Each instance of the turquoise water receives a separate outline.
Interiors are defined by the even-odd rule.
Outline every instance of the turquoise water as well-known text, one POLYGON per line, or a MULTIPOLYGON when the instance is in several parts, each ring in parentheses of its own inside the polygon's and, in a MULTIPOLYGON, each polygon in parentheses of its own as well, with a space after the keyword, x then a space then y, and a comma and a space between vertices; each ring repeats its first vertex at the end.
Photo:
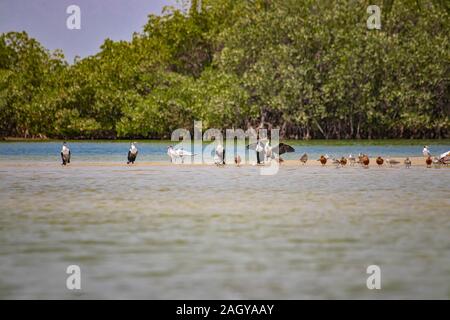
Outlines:
MULTIPOLYGON (((378 146, 356 145, 339 146, 317 145, 306 146, 294 143, 291 145, 296 149, 296 153, 290 153, 283 156, 284 159, 298 159, 305 151, 309 154, 311 159, 316 158, 323 154, 327 154, 338 157, 350 154, 356 155, 360 152, 367 154, 372 157, 375 156, 391 157, 422 156, 422 145, 390 145, 378 146)), ((61 142, 41 142, 35 143, 13 142, 7 143, 0 143, 0 160, 17 160, 60 161, 59 154, 61 148, 61 142)), ((129 143, 121 142, 74 142, 69 143, 74 161, 125 161, 129 147, 129 143)), ((144 161, 164 161, 168 160, 166 153, 169 142, 138 142, 139 153, 139 160, 144 161)), ((450 150, 450 145, 437 144, 429 146, 434 154, 440 154, 450 150)))
MULTIPOLYGON (((139 167, 112 164, 62 167, 59 163, 59 143, 6 143, 0 145, 0 298, 73 299, 119 298, 232 299, 339 299, 450 298, 450 169, 418 166, 407 169, 402 166, 364 169, 359 167, 282 166, 275 176, 261 176, 257 167, 174 166, 162 165, 139 167), (81 291, 69 291, 66 287, 66 267, 73 264, 81 267, 81 291), (381 290, 369 290, 366 286, 366 267, 374 264, 381 268, 381 290)), ((103 160, 122 161, 129 144, 103 143, 71 143, 75 161, 103 160)), ((363 152, 396 155, 420 155, 422 146, 369 147, 341 146, 312 146, 305 148, 310 154, 363 152)), ((165 159, 165 144, 141 144, 143 159, 165 159)), ((445 151, 449 146, 431 146, 432 151, 445 151)))

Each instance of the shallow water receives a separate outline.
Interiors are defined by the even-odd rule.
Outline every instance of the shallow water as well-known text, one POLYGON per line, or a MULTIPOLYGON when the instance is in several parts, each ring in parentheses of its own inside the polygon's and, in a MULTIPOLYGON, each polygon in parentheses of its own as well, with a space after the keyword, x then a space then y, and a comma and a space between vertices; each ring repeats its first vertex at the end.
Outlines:
MULTIPOLYGON (((7 165, 16 155, 6 154, 5 144, 0 144, 0 298, 87 298, 174 298, 241 299, 352 298, 356 299, 377 298, 450 298, 450 169, 403 168, 315 167, 310 166, 284 167, 275 176, 260 176, 257 167, 203 167, 181 166, 121 167, 114 166, 92 167, 61 167, 57 162, 35 167, 33 160, 51 161, 53 154, 38 155, 34 150, 47 147, 39 144, 16 144, 15 149, 24 151, 20 159, 26 166, 7 165), (72 264, 80 265, 82 274, 82 291, 73 292, 66 289, 66 267, 72 264), (381 268, 382 290, 368 290, 366 286, 366 268, 373 263, 381 268)), ((93 148, 113 148, 110 154, 119 157, 123 145, 110 144, 106 146, 89 144, 93 148)), ((401 155, 405 152, 402 146, 379 150, 391 155, 401 155)), ((101 154, 83 156, 77 153, 82 161, 100 158, 101 154)), ((147 157, 164 157, 165 145, 147 146, 162 149, 161 154, 147 157)), ((417 148, 413 149, 409 156, 417 155, 417 148)))
MULTIPOLYGON (((346 156, 350 154, 356 155, 361 152, 367 154, 372 157, 374 156, 391 157, 422 156, 422 145, 419 144, 415 145, 345 145, 338 146, 322 145, 311 145, 307 146, 298 144, 294 141, 290 142, 297 152, 284 154, 283 158, 287 160, 297 159, 306 151, 311 159, 316 159, 323 154, 327 154, 337 157, 346 156)), ((19 161, 23 160, 46 161, 60 161, 59 153, 61 149, 61 142, 34 142, 30 143, 18 142, 14 142, 0 143, 0 160, 10 160, 19 161)), ((126 157, 129 147, 129 143, 125 142, 71 142, 69 145, 72 152, 73 159, 77 161, 96 161, 109 162, 126 161, 126 157)), ((138 142, 139 154, 139 161, 167 161, 167 147, 170 142, 138 142)), ((450 145, 442 144, 430 145, 432 153, 437 155, 450 150, 450 145)), ((207 143, 203 146, 206 147, 207 143)))

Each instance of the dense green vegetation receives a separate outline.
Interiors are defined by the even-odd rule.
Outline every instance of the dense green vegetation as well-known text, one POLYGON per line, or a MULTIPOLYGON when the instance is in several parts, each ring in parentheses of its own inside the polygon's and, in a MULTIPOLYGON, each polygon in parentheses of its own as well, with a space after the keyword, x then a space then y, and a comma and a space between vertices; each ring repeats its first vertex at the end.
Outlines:
POLYGON ((353 1, 305 0, 203 0, 201 13, 196 11, 197 3, 193 0, 192 9, 185 11, 169 7, 159 16, 151 15, 142 32, 134 34, 131 42, 105 40, 98 54, 67 64, 61 51, 50 52, 25 33, 12 32, 0 35, 0 136, 72 138, 167 138, 175 128, 192 128, 193 120, 202 120, 204 127, 225 128, 280 127, 282 137, 298 139, 365 138, 449 138, 450 31, 448 2, 427 0, 353 1), (378 4, 382 10, 382 30, 367 30, 368 4, 378 4))

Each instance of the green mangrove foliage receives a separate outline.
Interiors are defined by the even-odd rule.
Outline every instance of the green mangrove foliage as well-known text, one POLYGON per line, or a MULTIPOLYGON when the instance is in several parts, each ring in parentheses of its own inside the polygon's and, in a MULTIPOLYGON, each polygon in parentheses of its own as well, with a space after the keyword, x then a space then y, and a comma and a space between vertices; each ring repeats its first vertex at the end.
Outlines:
POLYGON ((194 0, 190 10, 166 7, 161 15, 150 15, 142 32, 134 34, 132 40, 115 42, 106 39, 98 54, 67 64, 61 51, 50 52, 24 32, 11 32, 0 35, 0 136, 87 138, 167 138, 175 128, 192 128, 193 120, 202 120, 204 126, 218 128, 279 127, 282 137, 303 139, 316 138, 447 138, 449 133, 450 33, 448 2, 427 0, 353 1, 306 0, 202 0, 202 10, 197 10, 198 1, 194 0), (380 5, 382 30, 368 30, 366 23, 368 16, 366 9, 371 4, 380 5))

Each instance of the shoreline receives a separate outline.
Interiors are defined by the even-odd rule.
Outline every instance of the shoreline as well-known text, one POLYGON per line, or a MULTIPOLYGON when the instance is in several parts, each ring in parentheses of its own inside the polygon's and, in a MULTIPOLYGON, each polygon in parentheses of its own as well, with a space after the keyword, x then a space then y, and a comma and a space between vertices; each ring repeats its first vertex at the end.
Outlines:
MULTIPOLYGON (((370 145, 374 146, 395 145, 450 145, 450 138, 434 139, 409 139, 403 138, 405 139, 312 139, 308 140, 298 139, 282 139, 279 141, 298 145, 326 145, 335 146, 358 145, 370 145)), ((0 143, 61 143, 66 140, 69 143, 130 143, 130 141, 135 141, 139 143, 158 143, 170 145, 171 144, 179 143, 182 141, 172 141, 168 139, 86 139, 64 139, 42 138, 31 138, 9 137, 0 137, 0 143)), ((211 142, 209 141, 203 141, 206 144, 211 142)))
MULTIPOLYGON (((35 167, 39 167, 48 168, 52 167, 75 168, 104 167, 102 168, 112 167, 135 168, 158 167, 172 167, 176 168, 197 167, 216 167, 215 164, 173 163, 168 162, 170 161, 149 161, 137 162, 132 165, 127 165, 126 162, 102 161, 82 161, 74 162, 64 167, 57 161, 21 160, 23 161, 5 160, 0 160, 0 168, 12 168, 35 167)), ((314 167, 329 167, 333 168, 338 167, 329 160, 325 166, 322 166, 320 162, 315 159, 311 159, 304 165, 298 160, 285 160, 280 166, 280 168, 287 167, 297 167, 301 168, 314 167)), ((411 167, 422 167, 426 168, 425 157, 409 157, 411 161, 411 167)), ((405 167, 404 163, 405 157, 391 157, 390 159, 396 160, 400 162, 399 164, 392 166, 392 168, 396 168, 405 167)), ((263 165, 259 165, 248 163, 239 165, 241 168, 250 167, 269 167, 269 164, 263 165)), ((369 168, 379 167, 376 163, 376 157, 372 157, 370 160, 369 168)), ((362 168, 364 167, 356 163, 353 166, 348 163, 345 167, 354 168, 362 168)), ((233 163, 221 166, 218 168, 238 167, 233 163)), ((391 168, 389 164, 384 163, 381 167, 386 168, 391 168)), ((441 165, 440 168, 450 168, 450 166, 441 165)))

